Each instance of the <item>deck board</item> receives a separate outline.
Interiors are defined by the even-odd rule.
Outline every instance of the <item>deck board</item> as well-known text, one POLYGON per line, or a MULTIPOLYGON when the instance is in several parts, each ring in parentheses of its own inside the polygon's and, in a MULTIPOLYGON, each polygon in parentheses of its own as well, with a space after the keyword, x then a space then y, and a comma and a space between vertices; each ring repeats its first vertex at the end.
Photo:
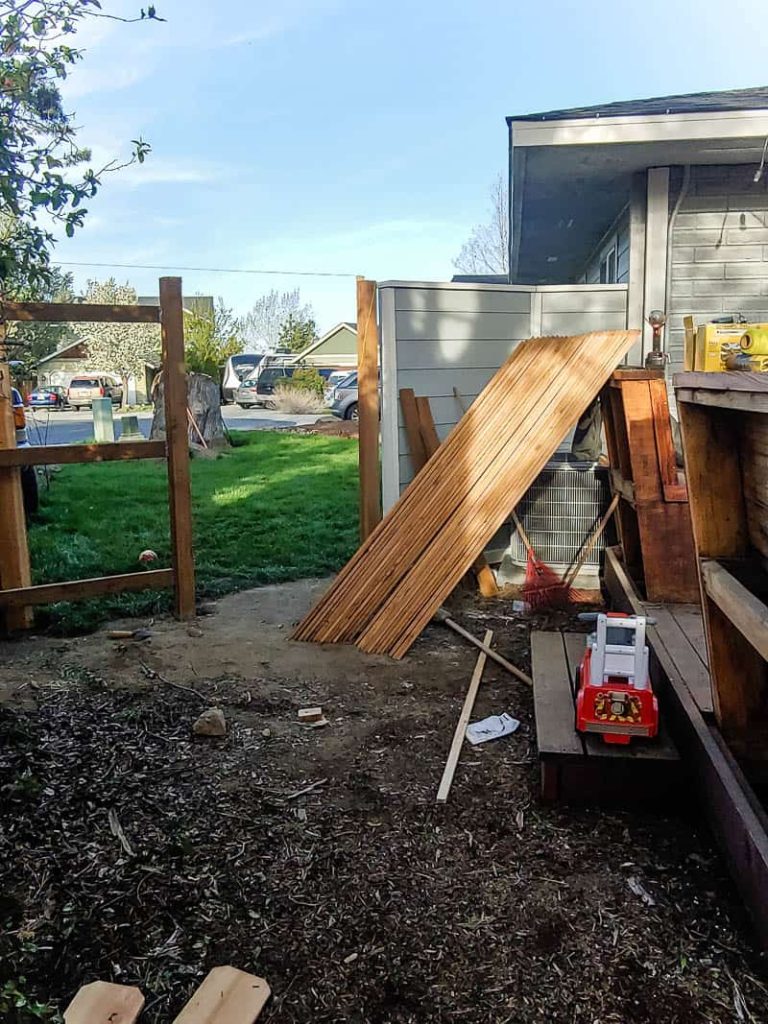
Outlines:
POLYGON ((644 604, 645 609, 648 615, 657 619, 656 626, 649 626, 649 631, 653 631, 663 645, 674 662, 680 675, 700 710, 707 715, 713 713, 713 703, 709 673, 704 661, 699 652, 705 645, 703 638, 703 626, 700 613, 697 621, 694 615, 680 616, 685 624, 685 628, 678 619, 675 607, 644 604))
POLYGON ((534 705, 538 747, 540 755, 553 755, 584 757, 584 751, 581 739, 575 729, 573 697, 561 635, 555 632, 535 632, 531 633, 531 644, 534 685, 534 705))

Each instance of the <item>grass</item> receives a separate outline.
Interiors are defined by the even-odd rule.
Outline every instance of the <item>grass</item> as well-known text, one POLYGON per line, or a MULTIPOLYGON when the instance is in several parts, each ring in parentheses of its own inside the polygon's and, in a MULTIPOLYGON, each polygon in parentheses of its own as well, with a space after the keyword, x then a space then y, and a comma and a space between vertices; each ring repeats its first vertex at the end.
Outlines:
MULTIPOLYGON (((327 574, 340 568, 356 548, 358 515, 357 446, 343 438, 258 431, 234 433, 235 446, 214 460, 195 459, 192 463, 193 522, 198 594, 215 596, 256 585, 327 574)), ((152 462, 113 463, 66 467, 53 476, 50 489, 43 494, 40 514, 29 533, 34 583, 40 583, 137 571, 139 553, 148 547, 159 555, 154 567, 171 565, 165 464, 152 462)), ((170 593, 149 591, 50 606, 41 615, 56 632, 76 632, 91 628, 110 616, 150 614, 170 608, 170 593)))

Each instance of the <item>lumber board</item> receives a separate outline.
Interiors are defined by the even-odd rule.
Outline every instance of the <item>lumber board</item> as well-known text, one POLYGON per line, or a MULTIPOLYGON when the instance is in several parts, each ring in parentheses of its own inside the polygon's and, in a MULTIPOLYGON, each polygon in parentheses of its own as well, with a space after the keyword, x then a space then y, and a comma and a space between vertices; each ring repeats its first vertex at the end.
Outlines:
MULTIPOLYGON (((31 568, 28 544, 21 475, 18 468, 10 466, 0 469, 0 586, 8 588, 23 588, 31 585, 31 568)), ((0 454, 12 459, 16 450, 16 432, 11 391, 11 378, 10 367, 6 361, 5 336, 6 326, 0 322, 0 454)), ((20 605, 6 611, 0 618, 0 625, 10 632, 29 628, 32 624, 32 608, 20 605)))
MULTIPOLYGON (((359 646, 368 652, 386 652, 402 658, 419 635, 437 607, 454 588, 464 571, 466 557, 475 558, 533 482, 568 430, 595 396, 613 367, 596 360, 599 370, 595 371, 586 350, 576 338, 575 350, 555 359, 547 375, 545 359, 539 359, 536 371, 541 374, 537 388, 526 382, 528 393, 509 395, 515 405, 514 411, 506 407, 512 418, 500 432, 512 438, 477 483, 469 489, 459 509, 435 535, 416 566, 393 591, 375 621, 363 633, 359 646), (397 632, 389 633, 390 620, 397 622, 397 632), (440 566, 441 573, 434 573, 434 566, 440 566)), ((621 332, 622 342, 612 349, 611 362, 622 357, 631 341, 626 332, 621 332)))
POLYGON ((35 446, 4 450, 0 450, 0 468, 30 465, 57 465, 112 461, 148 459, 164 459, 166 452, 165 441, 140 441, 138 442, 120 442, 97 444, 70 444, 35 446))
POLYGON ((100 981, 95 981, 81 987, 64 1012, 64 1024, 133 1024, 137 1021, 145 1003, 145 999, 139 988, 100 981))
POLYGON ((357 360, 358 382, 358 449, 360 500, 360 535, 362 542, 368 537, 381 518, 381 507, 379 473, 379 429, 378 356, 379 346, 376 305, 377 301, 377 283, 358 277, 357 282, 357 360))
POLYGON ((693 605, 676 604, 668 606, 668 610, 680 627, 692 649, 703 665, 707 669, 707 660, 706 639, 700 605, 693 605))
POLYGON ((160 322, 160 306, 131 304, 121 305, 74 303, 20 302, 3 302, 2 312, 6 321, 35 321, 48 323, 61 322, 99 322, 156 324, 160 322))
POLYGON ((175 1019, 173 1024, 254 1024, 272 993, 266 980, 230 966, 221 966, 212 969, 175 1019))
MULTIPOLYGON (((466 731, 480 685, 487 658, 485 651, 479 651, 476 663, 457 723, 436 799, 438 803, 445 803, 448 798, 464 741, 466 731)), ((483 641, 486 646, 490 647, 493 639, 493 630, 486 630, 483 641)))
POLYGON ((768 417, 761 414, 748 414, 742 417, 740 441, 741 466, 747 530, 750 542, 764 557, 768 559, 768 417))
POLYGON ((674 443, 672 434, 666 381, 662 379, 649 381, 649 390, 653 419, 653 424, 659 468, 664 496, 667 500, 667 487, 677 488, 679 484, 674 443))
POLYGON ((673 375, 673 384, 675 389, 729 393, 730 392, 745 392, 768 395, 768 375, 760 372, 714 372, 692 371, 679 373, 673 375))
POLYGON ((534 684, 534 708, 538 750, 540 755, 549 755, 583 757, 584 749, 581 738, 575 728, 574 696, 561 633, 533 631, 531 635, 532 672, 534 684))
POLYGON ((414 474, 414 478, 422 470, 428 459, 421 432, 415 394, 412 388, 405 388, 399 390, 399 399, 405 428, 408 439, 409 451, 414 474))
POLYGON ((722 565, 711 559, 702 559, 700 565, 703 586, 706 594, 717 606, 730 622, 762 657, 768 661, 768 607, 754 595, 722 565))
MULTIPOLYGON (((417 396, 415 400, 415 409, 418 428, 422 446, 427 460, 437 451, 441 443, 434 422, 429 397, 425 396, 417 396)), ((494 574, 487 562, 485 556, 482 552, 474 561, 472 567, 481 595, 487 598, 493 598, 498 596, 500 591, 494 574)))
POLYGON ((187 380, 185 362, 181 277, 162 277, 159 283, 162 318, 162 339, 165 413, 167 446, 167 465, 170 523, 175 591, 175 615, 182 620, 191 618, 196 611, 189 445, 187 413, 188 409, 187 380))
POLYGON ((338 576, 335 584, 296 629, 295 638, 320 642, 356 642, 362 649, 402 656, 487 543, 538 473, 564 435, 598 391, 636 337, 636 332, 597 332, 565 338, 532 339, 520 345, 480 395, 373 534, 338 576))
POLYGON ((15 588, 4 589, 0 590, 0 608, 47 604, 63 601, 74 601, 93 596, 149 589, 159 589, 174 586, 174 573, 172 569, 157 569, 140 572, 15 588))

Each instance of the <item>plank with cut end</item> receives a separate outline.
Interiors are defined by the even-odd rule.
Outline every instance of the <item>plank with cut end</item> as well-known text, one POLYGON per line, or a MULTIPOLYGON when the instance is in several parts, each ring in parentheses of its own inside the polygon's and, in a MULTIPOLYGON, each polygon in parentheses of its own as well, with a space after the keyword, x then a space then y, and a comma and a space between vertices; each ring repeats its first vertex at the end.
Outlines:
POLYGON ((65 1024, 135 1024, 144 1006, 145 999, 139 988, 100 981, 95 981, 80 988, 64 1013, 65 1024))
POLYGON ((3 313, 6 321, 34 321, 47 323, 62 322, 90 322, 141 323, 156 324, 160 322, 160 310, 158 306, 132 304, 122 305, 114 305, 79 303, 13 302, 3 302, 3 313))
MULTIPOLYGON (((466 731, 481 681, 487 658, 486 653, 482 650, 479 654, 456 727, 436 799, 439 804, 447 801, 465 737, 466 731)), ((493 630, 486 630, 483 641, 486 646, 490 647, 493 639, 493 630)))
POLYGON ((532 672, 534 683, 534 706, 536 725, 537 744, 540 755, 572 755, 578 757, 584 757, 584 748, 575 727, 574 699, 561 633, 533 631, 531 635, 532 672))
POLYGON ((172 1024, 254 1024, 272 993, 266 980, 230 966, 220 966, 212 969, 172 1024))

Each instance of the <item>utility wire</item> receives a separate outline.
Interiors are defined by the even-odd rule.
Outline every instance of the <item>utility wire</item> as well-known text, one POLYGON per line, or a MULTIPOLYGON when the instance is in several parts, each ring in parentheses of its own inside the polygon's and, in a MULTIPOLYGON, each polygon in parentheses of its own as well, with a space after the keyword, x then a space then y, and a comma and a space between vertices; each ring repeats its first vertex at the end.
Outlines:
POLYGON ((260 275, 291 276, 335 278, 355 278, 359 275, 349 273, 310 271, 295 271, 268 269, 255 269, 152 265, 121 263, 93 262, 75 261, 63 261, 55 260, 56 264, 62 266, 73 266, 146 270, 174 271, 260 275))

